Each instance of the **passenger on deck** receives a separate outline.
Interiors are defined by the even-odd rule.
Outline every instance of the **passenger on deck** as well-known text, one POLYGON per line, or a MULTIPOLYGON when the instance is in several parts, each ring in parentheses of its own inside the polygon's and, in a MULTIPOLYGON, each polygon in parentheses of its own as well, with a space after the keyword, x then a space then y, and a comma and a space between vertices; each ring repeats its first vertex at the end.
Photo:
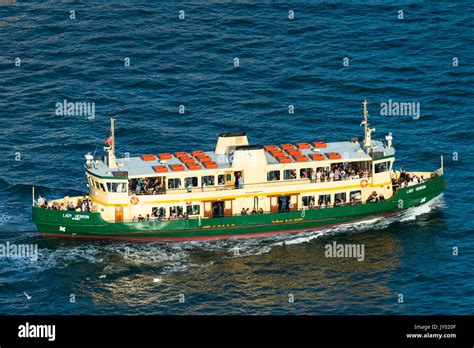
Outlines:
POLYGON ((71 211, 75 211, 76 210, 74 205, 72 201, 71 200, 68 204, 67 210, 71 211))
POLYGON ((39 196, 37 203, 38 207, 43 208, 45 207, 46 203, 45 199, 40 195, 39 196))
POLYGON ((381 199, 380 198, 376 191, 373 191, 371 195, 368 197, 367 201, 368 203, 377 202, 381 199))
POLYGON ((316 180, 317 182, 321 182, 321 180, 322 174, 320 170, 318 170, 316 174, 316 180))
POLYGON ((262 208, 259 208, 258 214, 263 214, 264 212, 262 208))
POLYGON ((247 215, 247 213, 245 209, 246 208, 242 208, 241 215, 247 215))
POLYGON ((251 214, 253 215, 257 214, 257 211, 255 206, 252 210, 251 214))
POLYGON ((335 175, 333 171, 330 171, 329 176, 329 181, 334 181, 335 177, 335 175))
POLYGON ((67 210, 66 205, 63 203, 61 203, 59 211, 60 210, 67 210))
POLYGON ((316 182, 316 172, 313 170, 311 170, 311 182, 314 182, 312 183, 316 182))

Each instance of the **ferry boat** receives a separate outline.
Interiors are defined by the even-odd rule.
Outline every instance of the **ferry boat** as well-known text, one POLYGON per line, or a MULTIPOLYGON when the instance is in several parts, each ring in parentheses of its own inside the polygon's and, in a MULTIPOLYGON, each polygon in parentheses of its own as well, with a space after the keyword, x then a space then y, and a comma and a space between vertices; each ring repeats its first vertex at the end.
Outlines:
POLYGON ((111 134, 104 145, 105 156, 85 155, 85 172, 88 184, 88 194, 77 197, 67 197, 46 201, 41 195, 36 201, 33 187, 33 220, 42 236, 51 237, 96 238, 171 241, 206 240, 239 237, 255 237, 315 230, 320 228, 395 215, 408 208, 426 203, 442 193, 444 185, 442 156, 440 168, 432 172, 410 172, 394 169, 395 153, 390 132, 383 141, 372 140, 373 128, 369 128, 367 102, 364 98, 363 139, 353 138, 349 141, 327 143, 318 138, 296 144, 250 145, 244 132, 220 133, 214 151, 195 150, 186 152, 146 154, 136 157, 117 159, 115 153, 114 119, 111 119, 111 134))

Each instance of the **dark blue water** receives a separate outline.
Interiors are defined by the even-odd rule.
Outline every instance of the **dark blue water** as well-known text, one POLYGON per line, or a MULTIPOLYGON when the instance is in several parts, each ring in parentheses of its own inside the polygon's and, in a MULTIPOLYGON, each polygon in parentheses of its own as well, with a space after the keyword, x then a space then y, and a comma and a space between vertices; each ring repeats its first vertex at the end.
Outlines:
POLYGON ((22 3, 0 6, 0 243, 39 243, 39 260, 0 258, 0 314, 362 314, 474 314, 473 164, 474 8, 471 2, 338 3, 298 2, 293 4, 215 1, 172 4, 145 2, 22 3), (109 117, 116 117, 117 155, 213 148, 219 132, 245 130, 251 142, 266 144, 317 140, 338 141, 361 135, 362 99, 368 97, 371 126, 376 126, 375 140, 393 132, 398 164, 413 170, 431 171, 439 167, 439 155, 444 152, 447 189, 442 198, 387 221, 377 221, 290 236, 246 241, 230 240, 211 243, 151 244, 50 240, 40 239, 31 220, 31 185, 49 198, 82 194, 86 188, 82 155, 100 149, 108 134, 109 117), (325 245, 331 242, 365 244, 365 260, 325 258, 325 245), (95 118, 55 115, 55 104, 64 100, 96 103, 95 118), (380 115, 380 103, 388 100, 421 103, 421 117, 380 115), (288 20, 288 10, 295 10, 295 20, 288 20), (76 10, 76 18, 71 21, 69 10, 76 10), (185 11, 185 20, 178 19, 180 9, 185 11), (397 19, 399 9, 404 11, 404 20, 397 19), (295 114, 288 114, 288 105, 294 105, 295 114), (185 105, 185 114, 177 112, 180 105, 185 105), (239 58, 240 67, 234 67, 234 58, 239 58), (403 294, 404 303, 398 303, 398 294, 403 294), (130 66, 124 66, 124 58, 130 58, 130 66), (459 255, 453 256, 453 247, 458 247, 459 255), (76 302, 70 303, 70 294, 75 294, 76 302), (342 65, 346 56, 350 66, 342 65), (17 56, 22 65, 15 66, 17 56))

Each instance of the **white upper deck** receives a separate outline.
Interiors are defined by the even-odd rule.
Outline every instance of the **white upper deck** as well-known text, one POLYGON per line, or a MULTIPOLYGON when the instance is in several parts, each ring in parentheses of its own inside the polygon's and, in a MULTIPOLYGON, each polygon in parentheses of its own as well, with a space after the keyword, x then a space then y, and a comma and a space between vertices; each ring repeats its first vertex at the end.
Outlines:
POLYGON ((381 141, 371 141, 371 155, 367 154, 360 142, 345 141, 341 142, 323 143, 324 147, 316 146, 316 143, 302 143, 294 145, 294 151, 301 154, 293 157, 288 150, 283 150, 284 145, 272 145, 264 147, 260 145, 242 145, 232 146, 231 142, 226 153, 218 154, 214 151, 193 151, 185 153, 166 154, 167 160, 160 159, 160 154, 145 155, 134 157, 116 159, 117 168, 110 168, 106 161, 94 160, 87 169, 91 174, 102 177, 126 177, 133 178, 165 175, 175 172, 172 167, 176 166, 181 167, 179 172, 211 171, 231 169, 236 170, 242 169, 241 165, 242 159, 253 158, 259 161, 258 167, 275 167, 290 163, 308 164, 314 162, 329 162, 334 163, 360 161, 368 161, 383 157, 392 156, 396 153, 394 148, 385 146, 381 141), (273 155, 272 148, 286 155, 287 161, 283 164, 273 155), (195 165, 193 170, 183 161, 183 157, 195 165), (209 168, 205 168, 204 157, 206 162, 216 164, 209 168), (314 160, 311 155, 319 154, 323 156, 318 160, 314 160), (330 153, 340 155, 335 158, 329 158, 330 153), (157 166, 161 168, 162 172, 156 171, 157 166), (192 155, 200 152, 199 156, 192 155), (307 158, 302 160, 299 156, 307 158))

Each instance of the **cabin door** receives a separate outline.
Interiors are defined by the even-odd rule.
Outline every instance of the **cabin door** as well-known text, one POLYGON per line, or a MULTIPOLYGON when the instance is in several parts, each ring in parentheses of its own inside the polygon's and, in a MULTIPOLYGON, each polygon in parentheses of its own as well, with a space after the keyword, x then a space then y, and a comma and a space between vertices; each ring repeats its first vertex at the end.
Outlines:
POLYGON ((224 216, 232 216, 233 214, 232 200, 225 200, 224 203, 224 216))
POLYGON ((212 202, 212 217, 216 218, 217 217, 223 217, 224 215, 224 201, 216 201, 212 202))
POLYGON ((115 209, 115 222, 123 222, 123 207, 121 206, 116 206, 115 209))
POLYGON ((270 199, 270 211, 273 213, 278 212, 279 209, 278 200, 279 197, 277 196, 271 196, 270 199))
POLYGON ((204 202, 204 217, 211 218, 213 214, 212 213, 212 202, 204 202))
POLYGON ((299 195, 297 194, 290 196, 289 205, 289 210, 292 211, 297 211, 298 209, 298 201, 299 195))
POLYGON ((226 172, 225 173, 225 185, 226 189, 233 189, 235 188, 234 177, 233 172, 229 171, 228 171, 226 172))

